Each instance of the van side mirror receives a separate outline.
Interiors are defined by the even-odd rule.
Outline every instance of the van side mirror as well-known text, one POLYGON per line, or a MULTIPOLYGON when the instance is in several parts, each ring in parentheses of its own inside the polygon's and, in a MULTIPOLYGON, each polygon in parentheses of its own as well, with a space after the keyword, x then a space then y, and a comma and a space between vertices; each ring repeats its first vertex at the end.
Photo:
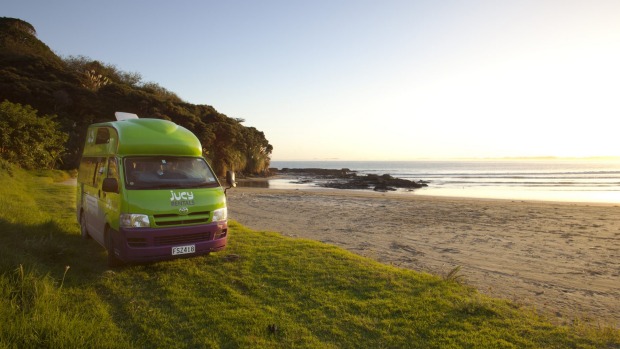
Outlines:
POLYGON ((103 181, 102 186, 102 190, 105 192, 118 193, 119 191, 118 181, 114 178, 105 178, 103 181))
POLYGON ((230 189, 231 188, 236 187, 235 174, 233 171, 227 171, 226 174, 226 182, 230 189))

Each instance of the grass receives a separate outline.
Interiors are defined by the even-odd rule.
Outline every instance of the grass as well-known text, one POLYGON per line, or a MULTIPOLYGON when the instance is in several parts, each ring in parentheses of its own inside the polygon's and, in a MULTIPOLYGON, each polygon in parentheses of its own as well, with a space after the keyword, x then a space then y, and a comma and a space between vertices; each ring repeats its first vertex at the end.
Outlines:
POLYGON ((231 221, 230 243, 226 250, 208 256, 126 267, 112 270, 106 267, 105 251, 92 240, 81 240, 74 213, 75 187, 55 183, 61 180, 13 169, 0 172, 0 269, 0 348, 52 347, 57 348, 155 348, 467 348, 620 348, 620 332, 610 327, 554 326, 531 311, 505 301, 489 298, 458 282, 458 269, 444 278, 388 266, 323 243, 285 237, 275 233, 253 231, 231 221))

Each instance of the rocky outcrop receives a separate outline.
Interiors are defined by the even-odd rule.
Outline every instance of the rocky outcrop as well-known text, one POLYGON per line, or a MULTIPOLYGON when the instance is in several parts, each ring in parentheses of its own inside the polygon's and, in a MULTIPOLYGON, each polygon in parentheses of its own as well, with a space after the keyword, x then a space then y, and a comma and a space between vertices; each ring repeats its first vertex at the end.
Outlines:
POLYGON ((424 181, 412 181, 393 177, 389 174, 379 175, 369 174, 361 176, 347 168, 339 169, 303 168, 296 168, 292 169, 284 168, 280 170, 270 169, 274 173, 290 176, 297 176, 301 177, 294 183, 303 183, 316 182, 317 185, 328 188, 345 189, 371 189, 377 191, 393 191, 399 189, 407 189, 411 190, 428 186, 428 182, 424 181))
POLYGON ((341 189, 371 189, 377 191, 394 191, 398 188, 411 189, 415 189, 428 186, 427 182, 421 181, 412 181, 393 177, 388 174, 380 175, 375 175, 369 174, 364 176, 358 176, 356 175, 348 180, 344 181, 329 181, 321 185, 325 187, 341 189))

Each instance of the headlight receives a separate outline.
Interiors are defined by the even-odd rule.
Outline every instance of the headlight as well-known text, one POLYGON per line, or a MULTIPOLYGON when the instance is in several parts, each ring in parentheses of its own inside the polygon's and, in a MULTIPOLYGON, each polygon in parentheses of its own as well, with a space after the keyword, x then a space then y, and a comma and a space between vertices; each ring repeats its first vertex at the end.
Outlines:
POLYGON ((120 214, 120 226, 127 228, 150 227, 150 223, 148 215, 140 214, 120 214))
POLYGON ((214 210, 213 213, 213 220, 214 222, 219 221, 223 221, 227 220, 227 208, 219 208, 221 209, 214 210))

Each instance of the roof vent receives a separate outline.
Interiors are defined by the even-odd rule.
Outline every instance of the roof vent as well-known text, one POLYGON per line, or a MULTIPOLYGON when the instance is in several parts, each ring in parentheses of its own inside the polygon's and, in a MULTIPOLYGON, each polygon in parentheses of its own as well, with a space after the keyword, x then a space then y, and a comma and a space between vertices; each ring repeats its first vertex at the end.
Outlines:
POLYGON ((122 112, 115 112, 115 116, 118 121, 126 120, 131 119, 137 119, 139 118, 137 114, 122 112))

